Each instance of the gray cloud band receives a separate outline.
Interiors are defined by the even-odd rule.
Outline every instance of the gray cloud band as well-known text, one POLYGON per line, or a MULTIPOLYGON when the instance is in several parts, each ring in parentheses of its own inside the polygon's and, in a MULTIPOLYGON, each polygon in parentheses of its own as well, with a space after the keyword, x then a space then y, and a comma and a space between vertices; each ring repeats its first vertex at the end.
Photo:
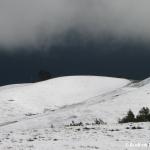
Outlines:
POLYGON ((10 0, 0 0, 0 45, 5 46, 35 45, 38 44, 39 37, 44 36, 49 38, 49 41, 53 41, 53 37, 57 35, 65 33, 68 30, 72 28, 76 29, 83 34, 85 38, 89 38, 88 35, 95 37, 99 36, 102 38, 105 33, 109 33, 117 38, 124 38, 128 37, 135 38, 141 38, 149 41, 150 37, 150 16, 149 18, 150 10, 150 0, 86 0, 10 0))

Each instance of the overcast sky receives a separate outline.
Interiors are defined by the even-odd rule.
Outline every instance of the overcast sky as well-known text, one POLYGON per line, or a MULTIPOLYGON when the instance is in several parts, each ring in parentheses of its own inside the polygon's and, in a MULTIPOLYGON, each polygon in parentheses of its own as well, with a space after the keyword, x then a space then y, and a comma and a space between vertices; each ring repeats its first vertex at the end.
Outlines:
MULTIPOLYGON (((136 38, 140 38, 149 41, 150 37, 150 16, 149 18, 150 10, 150 0, 0 0, 0 44, 4 46, 12 46, 25 45, 29 44, 34 45, 38 44, 39 40, 39 36, 48 37, 52 43, 54 36, 62 34, 71 28, 74 28, 79 31, 83 34, 93 36, 103 36, 103 34, 108 33, 118 38, 129 38, 127 37, 136 38)), ((89 38, 86 35, 85 38, 89 38)))
POLYGON ((150 76, 150 18, 150 0, 0 0, 0 85, 25 82, 32 82, 37 76, 39 70, 43 69, 48 71, 55 76, 72 75, 99 75, 121 77, 135 79, 143 79, 150 76))

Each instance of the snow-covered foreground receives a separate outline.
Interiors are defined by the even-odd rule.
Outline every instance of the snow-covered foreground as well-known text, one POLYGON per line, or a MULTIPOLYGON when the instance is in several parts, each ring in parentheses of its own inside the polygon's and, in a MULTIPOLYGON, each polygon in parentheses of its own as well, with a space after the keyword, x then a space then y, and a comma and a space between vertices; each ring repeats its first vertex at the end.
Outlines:
POLYGON ((0 145, 0 149, 5 150, 11 149, 14 150, 70 150, 93 150, 97 149, 102 150, 130 150, 135 149, 133 150, 149 149, 149 142, 150 128, 148 123, 141 123, 136 125, 132 124, 116 125, 117 124, 105 125, 88 125, 76 127, 69 127, 53 128, 49 127, 45 128, 39 128, 24 130, 19 130, 13 131, 5 132, 1 131, 0 134, 0 139, 1 143, 0 145), (132 129, 135 127, 139 127, 142 129, 132 129), (140 144, 140 146, 137 145, 140 144))
POLYGON ((125 79, 110 78, 106 77, 86 76, 73 76, 71 77, 63 77, 37 83, 29 84, 11 85, 0 88, 0 149, 27 150, 64 150, 70 149, 85 150, 97 149, 104 150, 111 150, 144 149, 148 149, 150 126, 148 123, 129 124, 118 124, 118 119, 124 116, 130 108, 136 114, 144 106, 150 107, 150 79, 147 79, 141 82, 135 83, 125 79), (94 122, 95 118, 103 120, 106 124, 100 125, 95 125, 94 122), (73 121, 78 122, 82 122, 84 126, 67 126, 73 121), (141 144, 139 147, 132 144, 137 144, 141 144), (133 129, 134 126, 139 128, 133 129))

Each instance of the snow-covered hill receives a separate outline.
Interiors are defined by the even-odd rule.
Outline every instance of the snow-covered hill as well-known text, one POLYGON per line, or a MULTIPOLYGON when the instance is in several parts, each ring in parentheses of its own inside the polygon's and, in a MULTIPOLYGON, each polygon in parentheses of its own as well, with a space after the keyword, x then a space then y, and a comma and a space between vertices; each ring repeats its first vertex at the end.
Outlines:
POLYGON ((55 107, 59 107, 76 103, 82 102, 82 101, 87 99, 96 95, 99 95, 113 90, 123 86, 129 83, 129 81, 124 79, 120 79, 104 77, 84 76, 75 76, 73 77, 62 77, 42 82, 30 84, 20 85, 9 86, 4 88, 4 87, 0 88, 0 99, 3 100, 14 100, 15 102, 28 109, 39 111, 43 110, 46 107, 55 107))
POLYGON ((30 142, 33 141, 31 149, 39 149, 45 145, 45 150, 51 147, 55 150, 64 149, 115 149, 126 149, 125 144, 133 141, 137 143, 138 133, 141 137, 141 143, 144 139, 142 137, 148 137, 148 124, 140 124, 144 129, 140 132, 136 130, 134 134, 131 130, 125 131, 129 124, 122 126, 117 123, 119 118, 123 117, 130 108, 136 114, 143 106, 150 107, 150 84, 149 79, 140 82, 134 83, 128 80, 115 78, 92 76, 71 76, 69 77, 61 77, 42 82, 37 83, 14 85, 5 86, 0 88, 0 115, 1 119, 0 122, 0 133, 2 144, 0 148, 7 149, 8 143, 12 144, 12 149, 19 149, 21 144, 25 150, 29 148, 30 142), (75 136, 75 130, 66 128, 65 126, 72 122, 70 121, 83 122, 84 126, 77 130, 79 134, 75 136), (88 127, 85 124, 91 124, 96 118, 101 119, 108 124, 101 127, 92 126, 88 127), (37 138, 33 139, 34 134, 41 135, 44 139, 37 138), (13 142, 15 135, 17 138, 17 143, 13 142), (73 140, 75 139, 79 142, 74 145, 73 140), (109 141, 111 148, 107 147, 107 142, 109 141), (112 133, 112 127, 114 131, 120 131, 116 133, 112 133), (69 144, 65 143, 70 139, 72 139, 69 144), (90 140, 89 146, 85 144, 90 140), (88 133, 84 128, 89 128, 88 133), (54 142, 54 137, 59 140, 54 142), (20 145, 19 140, 23 140, 20 145), (51 128, 53 124, 55 129, 51 128), (89 132, 92 136, 88 136, 89 132), (84 135, 88 139, 82 137, 84 135), (6 142, 2 139, 7 139, 6 142), (10 136, 6 137, 8 133, 10 136), (3 135, 5 131, 6 135, 3 135), (32 140, 27 139, 32 138, 32 140))
POLYGON ((3 118, 0 122, 7 118, 7 122, 8 120, 14 117, 20 117, 23 115, 30 113, 41 113, 46 110, 53 110, 68 105, 80 103, 86 100, 87 99, 97 95, 100 95, 113 90, 121 87, 124 86, 130 82, 130 81, 123 79, 110 78, 106 77, 84 76, 74 76, 70 77, 63 77, 52 79, 50 80, 37 83, 27 84, 14 85, 10 85, 3 87, 0 88, 0 118, 3 118))

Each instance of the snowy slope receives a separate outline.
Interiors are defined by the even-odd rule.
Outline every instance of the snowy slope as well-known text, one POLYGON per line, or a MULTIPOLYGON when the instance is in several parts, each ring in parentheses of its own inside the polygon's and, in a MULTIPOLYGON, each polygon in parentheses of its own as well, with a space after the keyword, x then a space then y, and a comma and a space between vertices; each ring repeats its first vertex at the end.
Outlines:
MULTIPOLYGON (((149 142, 149 123, 130 124, 120 125, 117 123, 119 118, 123 117, 130 108, 136 114, 143 106, 150 107, 150 78, 137 83, 132 83, 128 80, 122 79, 104 77, 86 76, 73 76, 71 77, 63 77, 54 79, 47 81, 31 84, 8 86, 0 88, 0 114, 3 122, 0 126, 0 140, 2 143, 0 149, 10 149, 10 147, 15 150, 24 149, 30 149, 37 150, 39 149, 48 150, 50 147, 55 150, 78 149, 78 150, 83 149, 89 150, 94 149, 112 150, 129 149, 131 148, 126 146, 130 143, 139 143, 143 144, 149 142), (78 122, 82 121, 84 125, 83 127, 72 127, 68 128, 64 126, 67 125, 73 121, 78 122), (94 118, 99 118, 108 124, 101 126, 95 126, 90 124, 94 122, 94 118), (30 117, 23 117, 24 113, 34 112, 41 113, 30 117), (48 111, 43 113, 44 108, 57 109, 54 111, 48 111), (136 129, 132 130, 133 126, 139 126, 143 128, 140 130, 136 129), (50 127, 53 123, 54 128, 50 127), (17 122, 8 122, 13 120, 17 122), (89 127, 86 123, 90 123, 89 127), (16 100, 14 101, 8 101, 10 100, 16 100)), ((136 146, 135 149, 138 149, 136 146)), ((142 149, 140 146, 139 149, 142 149)))
POLYGON ((9 118, 18 117, 20 118, 22 114, 33 113, 41 113, 45 110, 47 109, 54 110, 52 109, 57 109, 63 106, 82 102, 87 99, 96 95, 100 95, 104 93, 109 92, 120 87, 124 86, 130 82, 130 81, 123 79, 110 78, 106 77, 86 76, 73 76, 71 77, 62 77, 42 82, 29 84, 11 85, 6 86, 0 88, 0 117, 7 119, 9 118))

